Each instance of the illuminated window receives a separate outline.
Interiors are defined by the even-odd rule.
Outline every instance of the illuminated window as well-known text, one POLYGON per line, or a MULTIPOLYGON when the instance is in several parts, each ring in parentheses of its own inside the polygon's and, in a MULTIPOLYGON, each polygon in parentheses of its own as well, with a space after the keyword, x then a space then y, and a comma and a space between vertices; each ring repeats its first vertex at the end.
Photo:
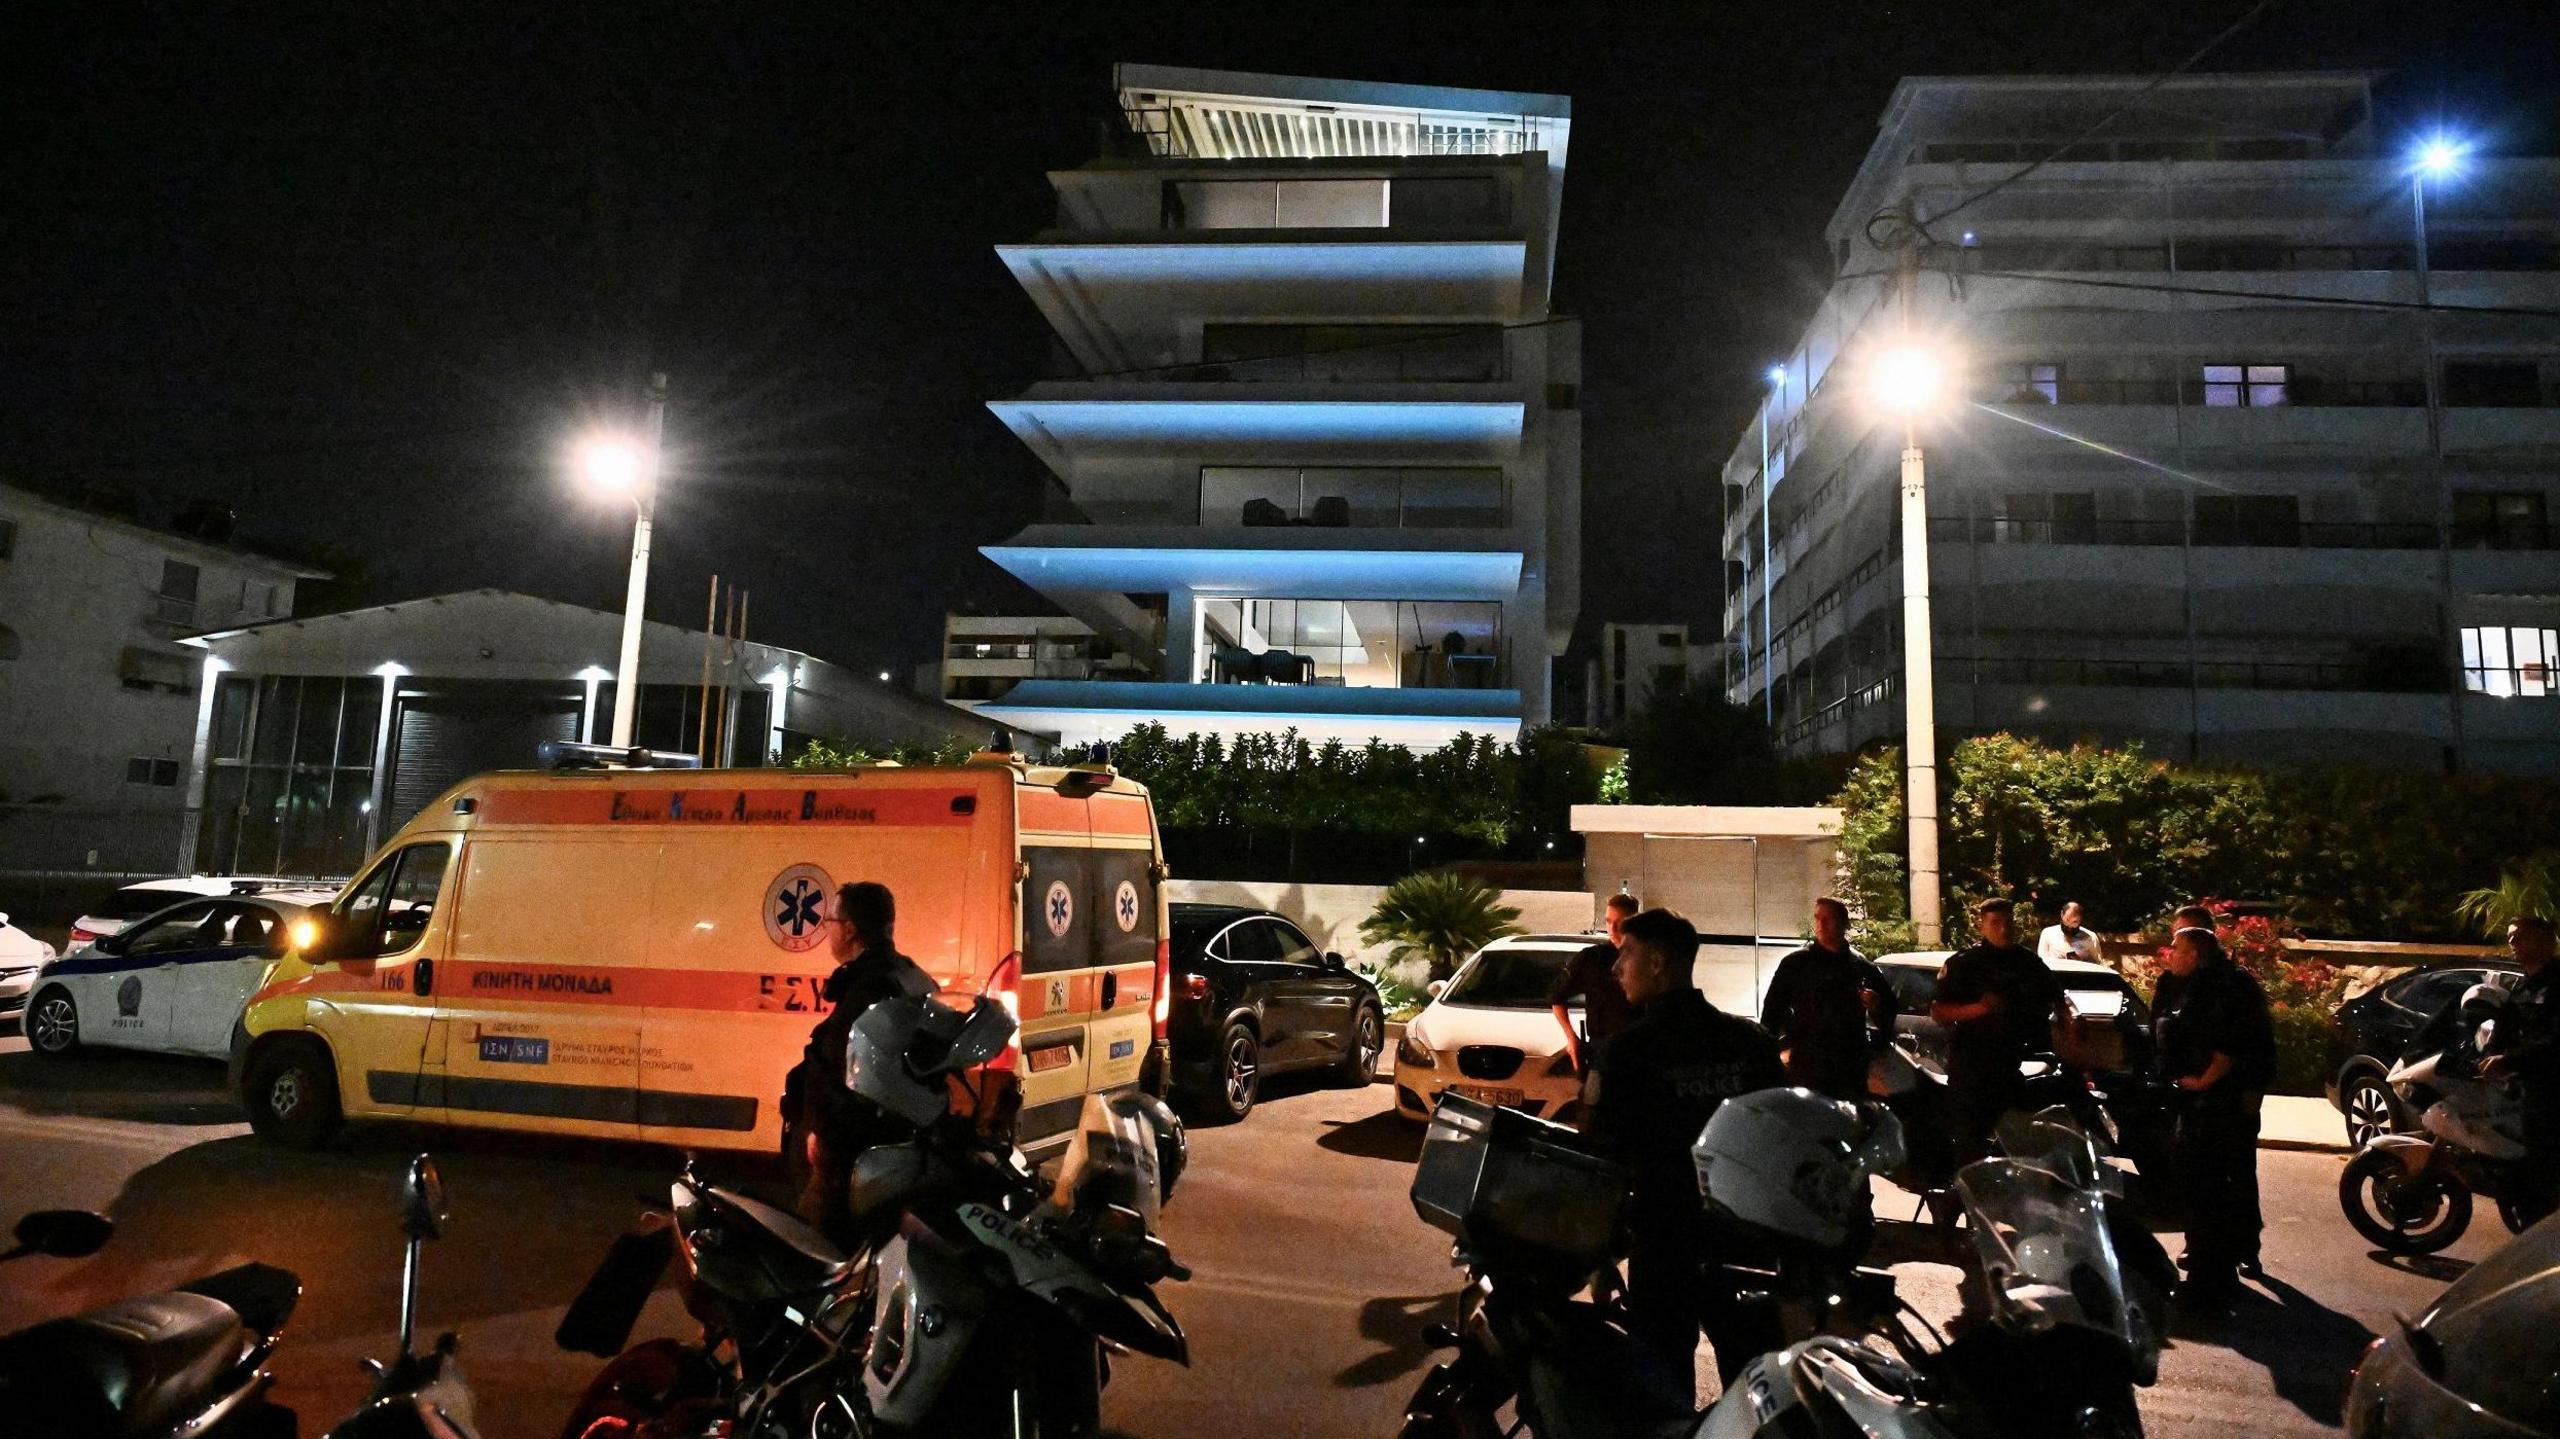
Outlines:
POLYGON ((2209 364, 2202 367, 2204 404, 2210 407, 2266 407, 2287 405, 2289 401, 2289 366, 2272 364, 2209 364))
POLYGON ((2560 677, 2555 677, 2554 665, 2560 665, 2560 630, 2535 627, 2466 627, 2460 630, 2465 690, 2500 697, 2547 698, 2560 693, 2560 677))

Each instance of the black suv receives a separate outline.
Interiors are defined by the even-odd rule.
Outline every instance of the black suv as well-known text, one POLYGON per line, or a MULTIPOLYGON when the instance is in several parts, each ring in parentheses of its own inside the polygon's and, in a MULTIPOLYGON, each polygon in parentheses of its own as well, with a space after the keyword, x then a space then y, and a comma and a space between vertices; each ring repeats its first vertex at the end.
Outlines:
POLYGON ((1265 910, 1213 904, 1171 904, 1169 1037, 1177 1096, 1206 1118, 1239 1121, 1251 1111, 1266 1074, 1306 1070, 1325 1070, 1346 1086, 1369 1083, 1384 1045, 1384 1010, 1372 982, 1347 968, 1339 955, 1320 951, 1293 922, 1265 910))
POLYGON ((2344 1116, 2351 1144, 2359 1148, 2377 1134, 2414 1128, 2418 1116, 2395 1095, 2385 1076, 2436 1017, 2473 985, 2487 980, 2512 987, 2521 971, 2509 961, 2485 959, 2417 970, 2391 980, 2340 1006, 2330 1020, 2331 1050, 2327 1098, 2344 1116))

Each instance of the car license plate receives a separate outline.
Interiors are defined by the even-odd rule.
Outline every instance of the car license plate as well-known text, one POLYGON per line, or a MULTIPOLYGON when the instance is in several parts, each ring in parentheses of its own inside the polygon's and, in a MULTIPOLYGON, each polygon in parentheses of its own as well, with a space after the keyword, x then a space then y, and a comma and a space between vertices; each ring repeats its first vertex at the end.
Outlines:
POLYGON ((1525 1101, 1525 1092, 1520 1088, 1461 1083, 1454 1083, 1447 1086, 1448 1091, 1478 1101, 1499 1106, 1515 1106, 1525 1101))

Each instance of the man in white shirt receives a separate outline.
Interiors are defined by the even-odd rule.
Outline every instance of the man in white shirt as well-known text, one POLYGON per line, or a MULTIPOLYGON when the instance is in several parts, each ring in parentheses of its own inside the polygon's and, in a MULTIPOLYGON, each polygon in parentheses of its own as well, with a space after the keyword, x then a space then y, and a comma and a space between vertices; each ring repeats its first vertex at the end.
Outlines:
POLYGON ((2093 963, 2102 963, 2100 943, 2095 932, 2082 926, 2083 912, 2078 901, 2065 902, 2061 911, 2059 924, 2046 927, 2042 932, 2037 947, 2038 956, 2045 961, 2078 960, 2093 963))

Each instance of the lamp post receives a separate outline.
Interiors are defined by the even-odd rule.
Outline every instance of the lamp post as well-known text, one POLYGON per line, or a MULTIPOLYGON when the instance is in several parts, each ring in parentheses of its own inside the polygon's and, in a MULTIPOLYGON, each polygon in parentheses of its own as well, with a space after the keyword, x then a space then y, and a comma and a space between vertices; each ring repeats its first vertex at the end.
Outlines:
POLYGON ((1761 610, 1763 637, 1764 723, 1774 731, 1774 706, 1773 585, 1770 566, 1772 548, 1770 502, 1773 489, 1770 470, 1769 413, 1783 394, 1786 372, 1784 366, 1774 366, 1767 372, 1773 391, 1760 408, 1760 522, 1760 569, 1763 593, 1761 610))
POLYGON ((639 660, 657 481, 659 477, 666 394, 666 376, 653 375, 647 423, 640 437, 599 433, 580 442, 575 460, 580 479, 596 492, 629 497, 636 511, 633 543, 619 655, 610 742, 616 748, 628 749, 633 743, 639 688, 639 660))
POLYGON ((1903 596, 1906 790, 1910 875, 1909 909, 1919 948, 1939 948, 1942 931, 1934 713, 1934 670, 1928 564, 1925 466, 1916 431, 1917 418, 1938 401, 1943 384, 1943 360, 1928 350, 1905 341, 1873 357, 1868 378, 1871 397, 1878 407, 1903 420, 1904 442, 1900 457, 1903 596))
POLYGON ((2421 143, 2409 166, 2424 368, 2424 391, 2430 460, 2437 480, 2442 644, 2452 657, 2452 674, 2448 688, 2449 742, 2445 757, 2447 772, 2460 770, 2464 736, 2462 697, 2467 676, 2463 668, 2453 590, 2452 559, 2453 504, 2443 444, 2440 378, 2432 294, 2425 198, 2427 181, 2449 179, 2459 172, 2468 153, 2468 145, 2441 136, 2421 143))

